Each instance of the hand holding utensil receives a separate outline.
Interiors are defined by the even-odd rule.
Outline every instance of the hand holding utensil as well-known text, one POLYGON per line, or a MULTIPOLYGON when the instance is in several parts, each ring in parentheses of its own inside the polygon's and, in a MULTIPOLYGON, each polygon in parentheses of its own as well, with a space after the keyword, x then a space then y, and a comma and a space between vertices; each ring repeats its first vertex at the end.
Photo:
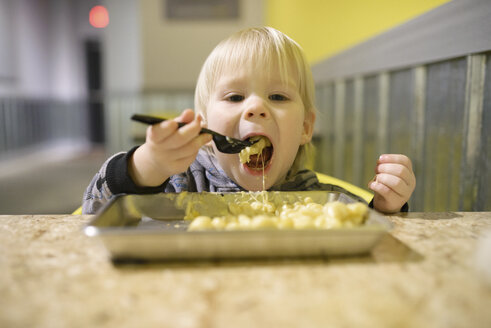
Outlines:
MULTIPOLYGON (((212 135, 213 139, 218 150, 223 153, 228 153, 230 154, 239 153, 245 148, 251 146, 259 140, 253 141, 241 140, 226 136, 225 136, 214 131, 206 128, 202 128, 200 133, 207 133, 212 135)), ((157 117, 149 115, 139 114, 134 114, 131 118, 132 120, 151 125, 160 123, 168 119, 166 119, 157 117)), ((180 122, 178 124, 179 128, 187 124, 180 122)))

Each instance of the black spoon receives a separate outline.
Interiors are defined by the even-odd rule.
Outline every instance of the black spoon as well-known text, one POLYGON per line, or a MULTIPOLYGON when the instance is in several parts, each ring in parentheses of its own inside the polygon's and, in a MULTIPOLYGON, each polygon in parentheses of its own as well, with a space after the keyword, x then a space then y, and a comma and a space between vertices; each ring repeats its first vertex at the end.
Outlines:
MULTIPOLYGON (((213 139, 218 150, 223 153, 227 153, 232 154, 241 152, 241 150, 252 145, 258 141, 258 140, 253 141, 241 140, 226 136, 213 131, 206 128, 202 128, 200 133, 208 133, 212 135, 213 139)), ((151 125, 160 123, 166 119, 148 115, 138 114, 134 114, 131 118, 132 120, 151 125)), ((187 124, 185 123, 178 123, 179 128, 187 124)))

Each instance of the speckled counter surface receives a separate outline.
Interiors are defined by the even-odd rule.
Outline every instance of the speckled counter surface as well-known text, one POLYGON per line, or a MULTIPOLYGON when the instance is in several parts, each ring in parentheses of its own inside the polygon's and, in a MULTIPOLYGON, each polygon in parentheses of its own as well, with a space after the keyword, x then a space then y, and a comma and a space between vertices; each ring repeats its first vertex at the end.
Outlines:
POLYGON ((101 243, 84 235, 81 228, 92 218, 88 216, 0 216, 0 327, 487 327, 491 327, 491 285, 477 269, 475 256, 480 236, 491 229, 491 212, 460 213, 416 213, 389 217, 396 227, 382 240, 370 256, 345 258, 185 263, 164 263, 149 265, 113 265, 101 243))

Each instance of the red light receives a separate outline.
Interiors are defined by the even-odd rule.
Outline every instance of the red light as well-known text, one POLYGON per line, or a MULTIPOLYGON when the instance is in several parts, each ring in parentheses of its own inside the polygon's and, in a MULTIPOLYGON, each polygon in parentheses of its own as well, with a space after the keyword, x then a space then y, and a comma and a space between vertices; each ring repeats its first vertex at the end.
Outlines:
POLYGON ((89 21, 92 26, 96 28, 105 28, 109 23, 109 15, 107 9, 103 6, 97 5, 99 6, 95 6, 90 10, 89 17, 89 21))

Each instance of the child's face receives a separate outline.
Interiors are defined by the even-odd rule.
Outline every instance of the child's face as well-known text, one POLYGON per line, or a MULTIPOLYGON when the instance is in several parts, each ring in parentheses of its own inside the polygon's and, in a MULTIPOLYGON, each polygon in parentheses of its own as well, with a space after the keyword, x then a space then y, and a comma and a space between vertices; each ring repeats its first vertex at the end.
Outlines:
MULTIPOLYGON (((285 177, 294 162, 300 145, 307 143, 311 139, 314 116, 305 114, 305 109, 300 94, 297 80, 290 76, 288 83, 282 83, 279 72, 275 70, 259 69, 253 70, 245 69, 228 69, 218 78, 214 92, 211 94, 207 109, 207 124, 209 128, 225 135, 243 140, 256 135, 264 135, 271 141, 273 148, 263 153, 265 158, 271 157, 265 164, 264 170, 265 178, 265 188, 267 189, 285 177)), ((214 150, 220 165, 231 179, 247 190, 257 191, 263 189, 262 179, 263 175, 262 164, 257 167, 240 163, 238 154, 225 154, 214 150)))

